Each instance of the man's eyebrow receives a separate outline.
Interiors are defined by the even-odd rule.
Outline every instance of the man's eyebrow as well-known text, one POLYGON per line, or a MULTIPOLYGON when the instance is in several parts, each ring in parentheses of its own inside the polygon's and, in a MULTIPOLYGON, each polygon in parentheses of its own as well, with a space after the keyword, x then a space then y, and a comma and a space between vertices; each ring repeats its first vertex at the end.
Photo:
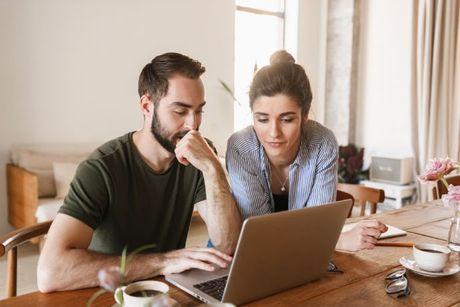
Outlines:
MULTIPOLYGON (((171 106, 177 106, 187 108, 192 108, 193 106, 184 102, 176 101, 172 103, 171 102, 171 106)), ((205 101, 199 105, 200 108, 204 106, 206 103, 206 101, 205 101)))

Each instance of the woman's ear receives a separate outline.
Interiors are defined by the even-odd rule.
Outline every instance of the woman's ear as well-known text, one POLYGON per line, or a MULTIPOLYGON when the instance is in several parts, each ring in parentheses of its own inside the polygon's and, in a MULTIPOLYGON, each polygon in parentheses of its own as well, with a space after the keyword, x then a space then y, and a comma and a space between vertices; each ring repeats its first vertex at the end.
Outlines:
POLYGON ((308 111, 307 113, 303 114, 302 117, 303 122, 306 123, 308 121, 309 117, 308 111))

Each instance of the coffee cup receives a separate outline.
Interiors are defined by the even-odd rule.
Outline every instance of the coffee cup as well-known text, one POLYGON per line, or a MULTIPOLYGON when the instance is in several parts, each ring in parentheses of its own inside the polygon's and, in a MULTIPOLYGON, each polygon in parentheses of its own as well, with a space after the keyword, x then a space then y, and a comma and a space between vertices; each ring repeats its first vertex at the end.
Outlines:
POLYGON ((169 286, 163 282, 155 281, 138 281, 130 284, 126 286, 120 287, 115 290, 114 297, 116 302, 120 305, 128 307, 144 306, 148 306, 161 295, 167 293, 169 290, 169 286))
POLYGON ((434 272, 438 272, 442 270, 446 265, 449 258, 450 253, 450 249, 444 246, 439 245, 435 244, 425 243, 414 245, 413 249, 413 253, 414 259, 420 269, 427 271, 434 272))

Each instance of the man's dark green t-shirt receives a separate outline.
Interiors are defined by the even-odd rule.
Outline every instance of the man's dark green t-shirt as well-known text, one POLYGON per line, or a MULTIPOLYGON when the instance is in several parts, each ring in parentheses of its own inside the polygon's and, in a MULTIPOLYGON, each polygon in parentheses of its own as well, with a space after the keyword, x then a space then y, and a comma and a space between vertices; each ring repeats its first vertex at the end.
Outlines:
POLYGON ((79 165, 69 191, 59 212, 74 217, 91 227, 94 231, 89 249, 103 253, 120 254, 126 245, 130 251, 144 244, 155 244, 154 252, 163 252, 184 247, 193 210, 194 204, 206 199, 204 179, 201 172, 191 165, 183 166, 175 158, 171 166, 165 173, 157 174, 151 169, 142 158, 133 141, 132 132, 108 142, 97 149, 89 158, 79 165))

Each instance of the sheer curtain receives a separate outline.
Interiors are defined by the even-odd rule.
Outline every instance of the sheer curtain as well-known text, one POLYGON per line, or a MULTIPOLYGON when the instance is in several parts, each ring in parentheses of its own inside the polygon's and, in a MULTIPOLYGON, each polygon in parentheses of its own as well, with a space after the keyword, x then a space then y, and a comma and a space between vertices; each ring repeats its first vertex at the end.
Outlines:
MULTIPOLYGON (((449 156, 457 161, 460 156, 459 140, 460 136, 460 48, 459 17, 460 1, 454 0, 414 0, 414 26, 413 63, 412 136, 414 151, 416 159, 416 173, 420 174, 429 158, 449 156)), ((430 187, 420 185, 419 194, 419 201, 425 201, 429 199, 430 187)))

